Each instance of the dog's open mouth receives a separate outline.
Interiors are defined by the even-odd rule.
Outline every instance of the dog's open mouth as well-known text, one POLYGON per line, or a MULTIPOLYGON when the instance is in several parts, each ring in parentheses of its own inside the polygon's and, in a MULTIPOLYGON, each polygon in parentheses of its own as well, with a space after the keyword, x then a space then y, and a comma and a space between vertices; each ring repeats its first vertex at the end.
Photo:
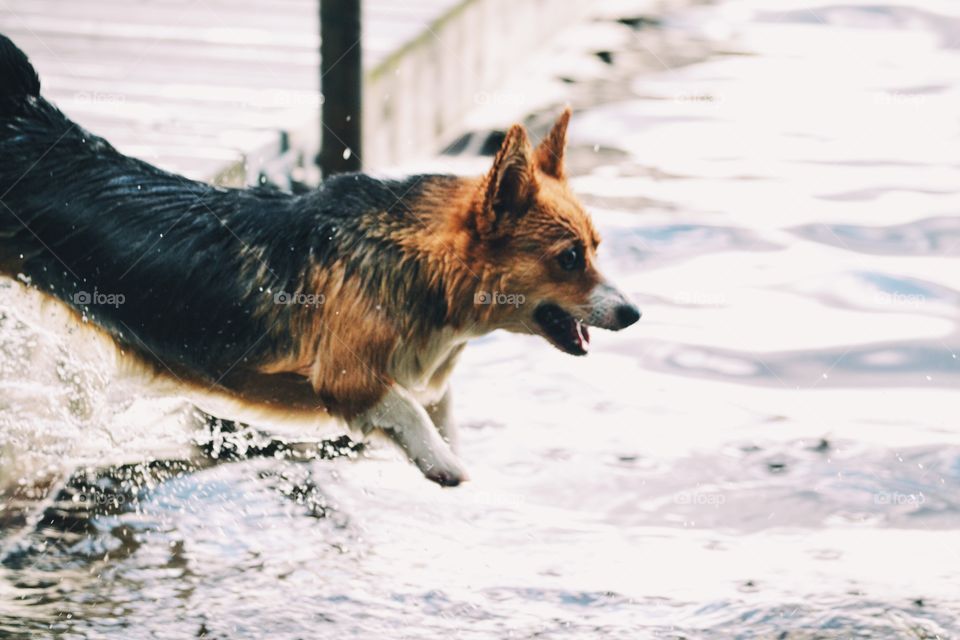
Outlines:
POLYGON ((537 307, 534 313, 534 318, 541 328, 545 336, 552 344, 565 353, 579 356, 586 355, 589 342, 589 334, 587 326, 557 305, 550 303, 543 303, 537 307))

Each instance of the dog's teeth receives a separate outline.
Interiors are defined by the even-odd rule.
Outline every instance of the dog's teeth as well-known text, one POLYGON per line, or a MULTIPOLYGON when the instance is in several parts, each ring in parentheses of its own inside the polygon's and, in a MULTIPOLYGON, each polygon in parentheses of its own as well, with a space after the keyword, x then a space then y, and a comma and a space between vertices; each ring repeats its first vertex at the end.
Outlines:
POLYGON ((576 323, 576 328, 577 334, 582 346, 588 344, 589 344, 589 333, 587 328, 579 319, 576 323))

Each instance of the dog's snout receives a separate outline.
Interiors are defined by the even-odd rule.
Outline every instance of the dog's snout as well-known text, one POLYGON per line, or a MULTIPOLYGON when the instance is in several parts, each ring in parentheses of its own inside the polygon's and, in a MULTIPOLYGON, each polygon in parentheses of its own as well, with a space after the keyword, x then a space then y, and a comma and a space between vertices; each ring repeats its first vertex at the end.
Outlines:
POLYGON ((588 324, 609 330, 618 331, 634 324, 640 319, 641 313, 637 306, 630 301, 624 294, 605 282, 603 282, 595 288, 591 300, 592 312, 586 320, 588 324))
POLYGON ((615 314, 618 325, 618 329, 623 329, 632 325, 640 319, 642 314, 638 307, 630 303, 620 304, 616 309, 615 314))

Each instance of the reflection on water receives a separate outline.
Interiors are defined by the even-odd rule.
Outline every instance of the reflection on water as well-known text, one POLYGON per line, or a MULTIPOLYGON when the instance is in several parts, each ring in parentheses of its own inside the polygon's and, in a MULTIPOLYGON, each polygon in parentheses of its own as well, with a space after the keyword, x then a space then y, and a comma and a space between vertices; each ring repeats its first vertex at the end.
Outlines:
POLYGON ((960 225, 954 217, 920 219, 907 223, 886 226, 876 225, 829 224, 803 225, 797 228, 796 232, 803 237, 818 242, 830 244, 854 251, 874 254, 955 257, 960 245, 960 225))
MULTIPOLYGON (((579 112, 572 125, 571 171, 605 238, 601 253, 609 272, 642 303, 645 320, 624 335, 595 335, 592 357, 574 361, 535 339, 495 334, 470 348, 456 378, 464 454, 474 482, 450 492, 431 487, 415 470, 379 451, 369 459, 294 461, 270 449, 267 457, 199 468, 140 466, 129 478, 84 474, 38 498, 43 486, 13 489, 1 515, 5 556, 0 573, 0 636, 57 630, 92 636, 139 637, 665 638, 712 637, 805 638, 950 638, 959 626, 960 439, 953 395, 960 380, 960 268, 958 127, 960 10, 935 0, 888 5, 769 2, 753 1, 687 5, 654 21, 623 2, 604 20, 579 29, 525 77, 555 76, 579 112)), ((5 422, 24 437, 33 423, 87 425, 95 418, 65 392, 64 412, 36 416, 4 407, 5 422)), ((75 361, 51 362, 53 390, 82 374, 75 361)), ((4 324, 6 352, 34 348, 4 324)), ((130 434, 113 427, 104 447, 130 434)))

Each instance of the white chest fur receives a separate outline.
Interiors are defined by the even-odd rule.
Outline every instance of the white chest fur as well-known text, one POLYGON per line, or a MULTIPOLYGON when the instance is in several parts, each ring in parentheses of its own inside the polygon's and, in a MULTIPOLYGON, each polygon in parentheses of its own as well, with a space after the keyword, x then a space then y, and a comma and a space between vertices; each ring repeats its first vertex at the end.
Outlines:
POLYGON ((391 376, 402 386, 415 395, 421 403, 433 403, 441 398, 446 387, 447 380, 453 369, 453 365, 463 346, 473 336, 451 329, 446 328, 434 333, 425 344, 409 343, 401 344, 394 353, 391 362, 391 376))

